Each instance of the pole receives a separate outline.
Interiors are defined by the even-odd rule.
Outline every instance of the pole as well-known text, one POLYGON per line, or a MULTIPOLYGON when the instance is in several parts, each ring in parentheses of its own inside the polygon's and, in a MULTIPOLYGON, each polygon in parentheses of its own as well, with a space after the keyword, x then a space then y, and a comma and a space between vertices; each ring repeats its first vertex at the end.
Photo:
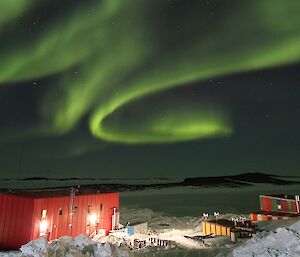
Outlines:
POLYGON ((297 213, 299 214, 300 213, 299 208, 299 195, 295 195, 296 205, 297 213))
POLYGON ((70 205, 69 209, 70 207, 69 214, 69 228, 71 231, 72 233, 72 223, 73 219, 74 205, 75 189, 74 187, 71 187, 70 198, 70 205))

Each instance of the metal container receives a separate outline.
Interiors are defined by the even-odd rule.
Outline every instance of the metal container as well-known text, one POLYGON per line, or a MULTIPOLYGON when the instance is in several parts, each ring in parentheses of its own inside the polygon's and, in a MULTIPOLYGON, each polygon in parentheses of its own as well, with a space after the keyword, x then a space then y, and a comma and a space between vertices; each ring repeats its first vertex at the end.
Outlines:
POLYGON ((295 214, 299 213, 299 211, 297 207, 297 201, 296 201, 294 196, 282 196, 280 195, 276 196, 260 195, 260 201, 261 211, 267 212, 284 213, 288 213, 295 214))

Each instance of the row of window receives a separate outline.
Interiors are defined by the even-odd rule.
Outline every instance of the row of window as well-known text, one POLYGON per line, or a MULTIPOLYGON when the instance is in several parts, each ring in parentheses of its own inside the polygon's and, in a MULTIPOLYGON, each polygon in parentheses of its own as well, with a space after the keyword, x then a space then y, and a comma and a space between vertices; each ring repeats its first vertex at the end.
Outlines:
MULTIPOLYGON (((73 214, 76 214, 78 210, 78 208, 79 207, 75 206, 72 211, 73 214)), ((91 207, 92 206, 88 205, 87 212, 89 215, 91 212, 91 207)), ((63 215, 63 208, 59 208, 59 214, 60 216, 63 215)), ((46 216, 47 210, 43 210, 42 213, 42 217, 45 217, 46 216)), ((100 207, 100 212, 102 212, 103 206, 101 202, 100 207)))

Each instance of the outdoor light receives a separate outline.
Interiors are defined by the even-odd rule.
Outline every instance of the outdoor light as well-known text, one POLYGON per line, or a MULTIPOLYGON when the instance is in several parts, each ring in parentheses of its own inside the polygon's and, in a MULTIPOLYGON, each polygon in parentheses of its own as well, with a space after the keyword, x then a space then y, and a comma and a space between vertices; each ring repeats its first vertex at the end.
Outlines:
POLYGON ((220 215, 220 213, 218 212, 214 212, 214 215, 217 220, 220 215))
POLYGON ((89 220, 91 224, 95 224, 97 220, 97 215, 96 214, 92 214, 89 216, 89 220))
POLYGON ((48 224, 47 220, 43 220, 42 222, 41 220, 40 227, 40 232, 41 232, 45 233, 47 229, 48 225, 48 224))

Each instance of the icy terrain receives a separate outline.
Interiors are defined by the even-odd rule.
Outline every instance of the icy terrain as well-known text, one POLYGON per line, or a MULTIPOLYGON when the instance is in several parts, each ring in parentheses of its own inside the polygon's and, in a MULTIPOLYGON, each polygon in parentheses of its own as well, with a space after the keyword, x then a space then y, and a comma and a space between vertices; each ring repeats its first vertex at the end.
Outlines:
MULTIPOLYGON (((213 244, 214 247, 210 251, 198 242, 192 240, 186 239, 183 235, 195 232, 191 230, 171 229, 158 233, 167 239, 172 239, 186 249, 184 253, 182 249, 173 249, 161 251, 155 250, 151 250, 138 253, 129 252, 113 246, 107 243, 105 244, 97 243, 91 240, 86 235, 81 235, 73 239, 69 237, 63 237, 49 244, 46 239, 42 238, 32 241, 21 247, 20 251, 3 253, 0 253, 0 257, 90 257, 118 257, 141 256, 169 256, 170 253, 173 256, 190 256, 197 257, 201 256, 236 257, 300 257, 300 220, 288 227, 282 227, 278 228, 273 231, 265 231, 256 235, 252 238, 235 247, 229 241, 224 238, 217 238, 213 244)), ((284 226, 285 222, 274 222, 267 225, 271 229, 270 224, 273 224, 273 229, 279 225, 284 226)))
POLYGON ((256 235, 251 239, 247 241, 243 244, 233 250, 233 256, 236 257, 300 257, 300 221, 299 221, 287 228, 279 228, 274 231, 260 233, 256 235))
POLYGON ((97 243, 93 241, 88 237, 84 235, 80 235, 74 239, 70 237, 63 237, 49 244, 45 238, 41 238, 32 241, 25 245, 20 248, 20 252, 14 252, 0 253, 0 257, 127 257, 130 255, 125 251, 120 250, 115 248, 108 244, 103 244, 97 243))
MULTIPOLYGON (((165 250, 161 252, 154 250, 143 251, 139 253, 127 251, 123 249, 113 246, 107 243, 105 244, 97 243, 89 239, 87 236, 81 235, 73 239, 69 237, 63 237, 55 241, 50 244, 43 238, 32 241, 21 247, 20 251, 0 253, 0 257, 90 257, 118 257, 141 256, 169 256, 168 254, 175 256, 190 256, 197 257, 201 256, 236 257, 300 257, 300 221, 299 221, 288 227, 281 227, 271 231, 259 233, 252 238, 240 244, 233 249, 234 245, 224 238, 210 239, 215 241, 212 245, 214 249, 210 249, 210 251, 198 242, 185 238, 184 235, 195 232, 192 230, 173 229, 163 232, 158 233, 163 237, 176 241, 186 249, 184 253, 182 249, 171 249, 171 251, 165 250), (188 253, 187 249, 190 249, 188 253)), ((274 228, 280 225, 284 225, 284 223, 272 222, 274 228)))

